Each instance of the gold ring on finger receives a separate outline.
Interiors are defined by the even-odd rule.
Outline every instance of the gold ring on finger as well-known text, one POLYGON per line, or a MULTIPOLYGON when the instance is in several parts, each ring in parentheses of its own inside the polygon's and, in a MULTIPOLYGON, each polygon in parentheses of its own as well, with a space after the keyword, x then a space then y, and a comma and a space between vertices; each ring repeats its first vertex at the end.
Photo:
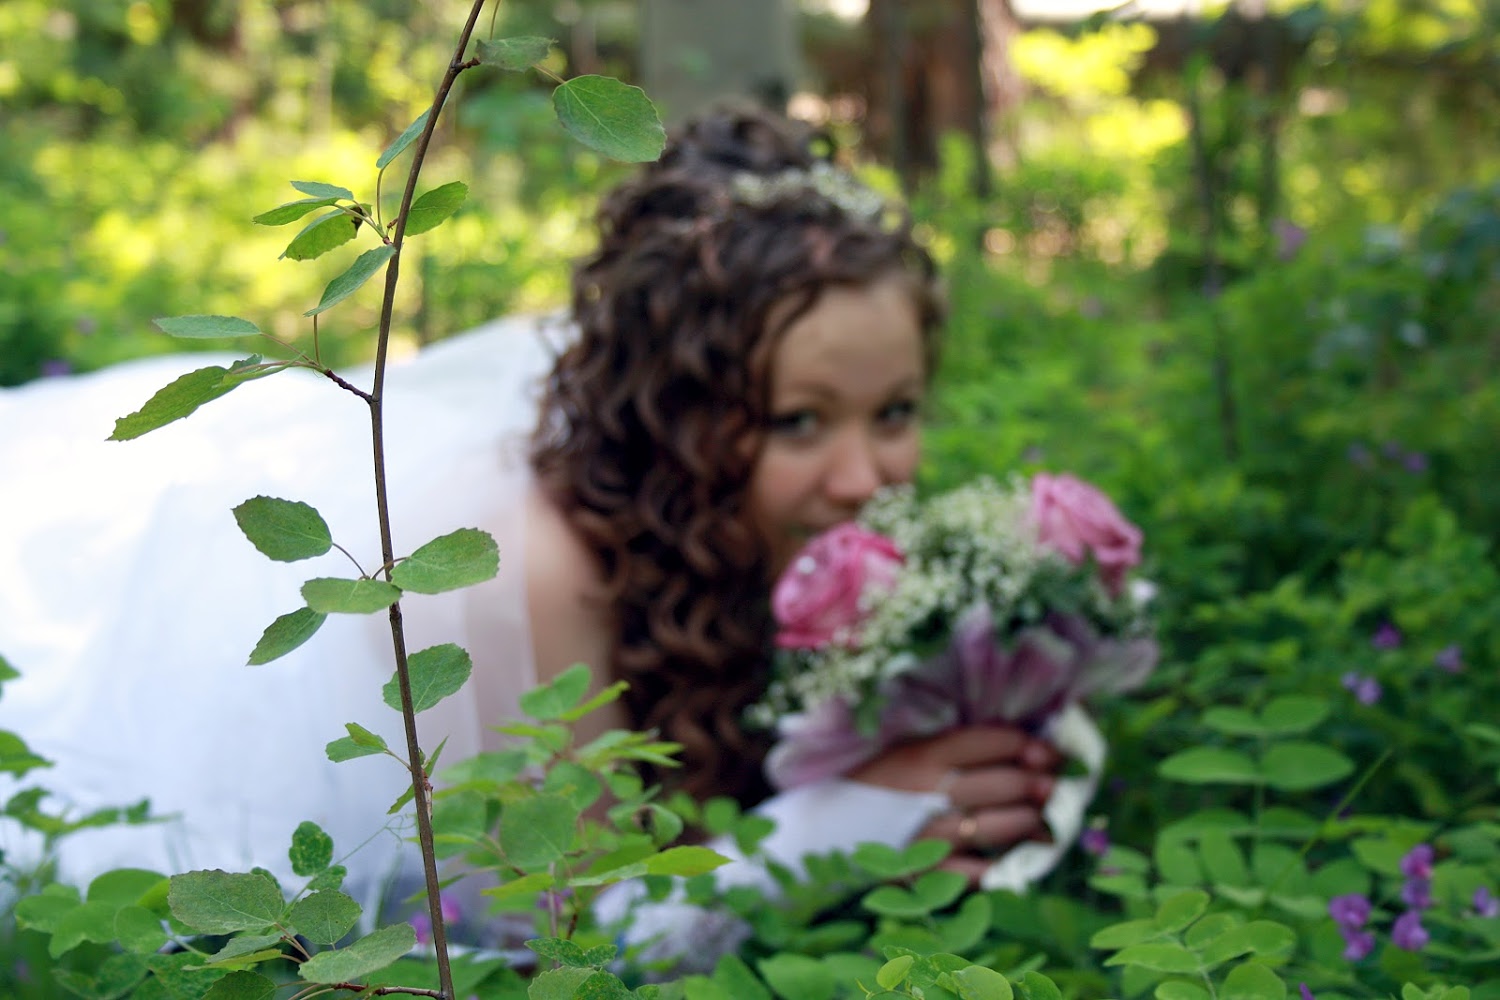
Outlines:
POLYGON ((961 847, 971 847, 975 845, 976 837, 978 830, 978 820, 973 814, 965 814, 960 818, 957 829, 957 844, 961 847))

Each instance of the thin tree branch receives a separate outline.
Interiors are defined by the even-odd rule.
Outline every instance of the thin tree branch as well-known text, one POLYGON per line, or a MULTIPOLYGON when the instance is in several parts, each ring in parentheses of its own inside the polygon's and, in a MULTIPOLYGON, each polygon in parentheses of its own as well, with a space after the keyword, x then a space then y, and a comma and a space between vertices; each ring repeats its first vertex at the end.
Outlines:
MULTIPOLYGON (((394 250, 386 269, 372 389, 367 399, 370 411, 376 496, 383 564, 388 567, 395 563, 389 508, 384 435, 383 389, 404 235, 420 172, 443 106, 459 73, 470 65, 462 60, 486 0, 474 0, 449 66, 437 90, 425 126, 416 143, 390 245, 394 250)), ((414 796, 414 806, 439 978, 439 992, 423 991, 420 995, 453 1000, 454 990, 443 918, 431 819, 431 808, 418 738, 400 601, 390 606, 389 618, 414 796)))

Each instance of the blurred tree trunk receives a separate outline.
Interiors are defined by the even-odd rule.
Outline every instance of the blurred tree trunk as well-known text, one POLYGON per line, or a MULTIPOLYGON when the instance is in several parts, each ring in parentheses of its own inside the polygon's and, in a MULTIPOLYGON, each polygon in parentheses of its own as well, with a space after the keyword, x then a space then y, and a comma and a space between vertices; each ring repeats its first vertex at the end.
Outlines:
POLYGON ((794 5, 792 0, 641 0, 641 47, 642 84, 669 123, 689 117, 727 99, 750 99, 777 110, 784 110, 799 74, 794 5))
POLYGON ((1009 45, 1019 26, 1008 0, 871 0, 866 17, 872 63, 867 76, 867 140, 897 169, 908 189, 939 166, 939 137, 953 130, 967 135, 976 152, 976 171, 973 181, 976 192, 987 195, 990 184, 988 164, 995 132, 1004 137, 999 153, 1013 157, 1011 114, 1022 96, 1022 86, 1009 58, 1009 45))

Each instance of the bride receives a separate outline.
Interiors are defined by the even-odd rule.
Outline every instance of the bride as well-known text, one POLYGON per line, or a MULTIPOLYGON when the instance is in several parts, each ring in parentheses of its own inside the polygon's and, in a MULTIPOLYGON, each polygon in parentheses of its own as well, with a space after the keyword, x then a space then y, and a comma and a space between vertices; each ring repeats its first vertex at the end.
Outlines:
MULTIPOLYGON (((391 506, 400 550, 463 526, 487 529, 501 546, 500 576, 470 590, 404 601, 409 649, 457 641, 475 661, 469 685, 421 717, 425 747, 448 736, 447 761, 490 747, 521 692, 578 661, 631 684, 623 704, 597 725, 656 729, 685 748, 681 771, 652 776, 701 798, 728 793, 779 820, 769 851, 793 862, 804 852, 931 835, 956 843, 951 866, 977 877, 999 849, 1045 835, 1041 809, 1053 790, 1057 751, 1013 728, 964 729, 893 749, 842 780, 770 798, 761 767, 767 742, 740 721, 767 683, 770 583, 807 536, 853 516, 878 487, 910 480, 918 465, 921 416, 935 357, 941 309, 934 266, 903 215, 814 151, 820 140, 804 127, 758 112, 724 112, 683 127, 658 161, 603 199, 598 247, 574 272, 570 323, 509 319, 432 347, 390 370, 387 383, 391 506)), ((286 847, 299 821, 317 821, 370 884, 407 849, 385 817, 405 773, 378 756, 332 765, 322 749, 353 721, 400 743, 399 721, 379 696, 393 669, 384 616, 333 616, 309 643, 269 665, 244 665, 264 626, 301 605, 297 588, 311 575, 349 575, 336 551, 315 566, 267 563, 239 533, 229 509, 257 494, 311 502, 330 524, 336 542, 367 569, 377 561, 366 412, 324 378, 300 371, 257 382, 135 443, 105 443, 112 423, 186 370, 220 359, 156 358, 0 393, 0 463, 0 653, 21 672, 0 697, 0 729, 12 729, 57 766, 28 776, 76 814, 146 798, 168 823, 83 831, 59 845, 62 876, 79 881, 110 867, 288 869, 286 847)))

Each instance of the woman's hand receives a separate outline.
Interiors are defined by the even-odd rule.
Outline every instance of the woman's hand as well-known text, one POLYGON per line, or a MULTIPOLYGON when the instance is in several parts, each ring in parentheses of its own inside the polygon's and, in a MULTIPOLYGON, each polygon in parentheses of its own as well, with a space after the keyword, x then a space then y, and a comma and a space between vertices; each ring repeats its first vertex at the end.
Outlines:
POLYGON ((949 840, 956 848, 942 867, 961 872, 976 883, 995 855, 1024 840, 1047 837, 1041 810, 1052 791, 1061 757, 1054 747, 1014 726, 964 726, 930 738, 893 747, 849 774, 852 780, 899 790, 945 793, 953 810, 932 818, 916 837, 949 840))

